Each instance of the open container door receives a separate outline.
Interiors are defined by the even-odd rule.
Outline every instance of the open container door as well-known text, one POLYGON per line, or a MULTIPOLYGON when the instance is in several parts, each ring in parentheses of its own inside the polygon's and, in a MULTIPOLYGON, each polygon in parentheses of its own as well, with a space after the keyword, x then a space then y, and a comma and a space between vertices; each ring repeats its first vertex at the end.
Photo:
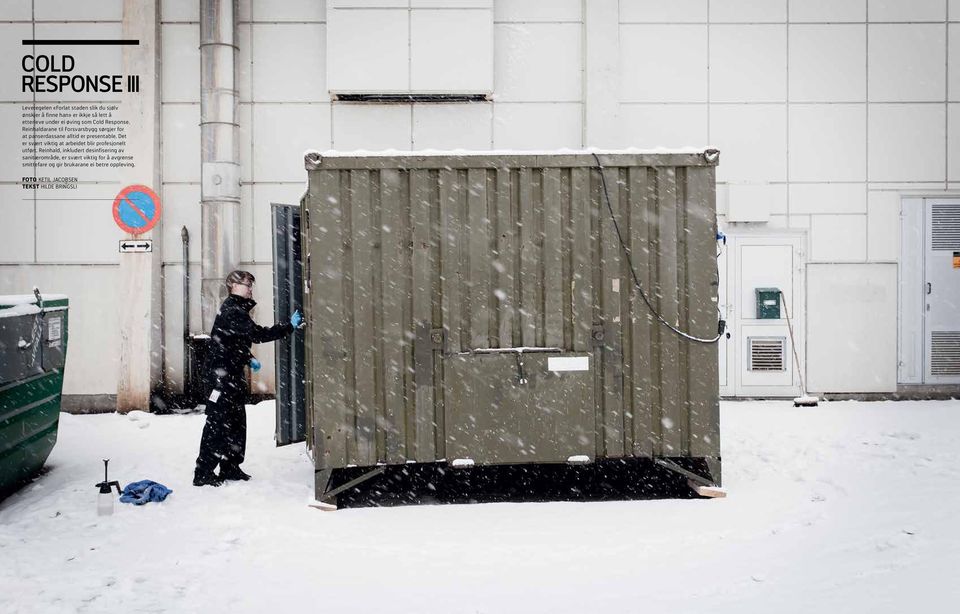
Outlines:
MULTIPOLYGON (((277 321, 285 320, 296 309, 302 310, 303 295, 300 232, 300 206, 272 203, 274 283, 274 308, 277 321)), ((294 333, 275 342, 276 360, 276 441, 278 446, 305 441, 304 378, 304 335, 294 333)))

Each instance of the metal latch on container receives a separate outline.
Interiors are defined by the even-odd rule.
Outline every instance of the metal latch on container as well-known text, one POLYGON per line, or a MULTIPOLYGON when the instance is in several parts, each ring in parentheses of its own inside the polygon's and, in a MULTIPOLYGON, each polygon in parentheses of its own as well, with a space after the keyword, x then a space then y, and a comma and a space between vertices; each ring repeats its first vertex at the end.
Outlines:
POLYGON ((443 351, 445 344, 445 330, 442 328, 435 328, 431 330, 431 342, 434 350, 438 350, 443 351))
POLYGON ((602 347, 604 344, 604 329, 602 324, 595 324, 592 328, 591 337, 594 347, 602 347))

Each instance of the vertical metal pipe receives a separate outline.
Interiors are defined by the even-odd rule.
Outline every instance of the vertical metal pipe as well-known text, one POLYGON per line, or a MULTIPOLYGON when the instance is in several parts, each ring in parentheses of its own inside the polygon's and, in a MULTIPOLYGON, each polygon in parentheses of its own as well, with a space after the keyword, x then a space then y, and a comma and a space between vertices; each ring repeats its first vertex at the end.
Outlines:
POLYGON ((189 232, 186 226, 183 226, 181 231, 182 247, 182 256, 184 272, 183 275, 183 299, 182 304, 183 336, 182 340, 183 350, 182 370, 183 376, 183 392, 186 393, 189 389, 190 372, 189 368, 190 342, 190 296, 189 287, 190 283, 189 262, 189 232))
POLYGON ((200 0, 201 116, 201 242, 202 254, 201 305, 203 330, 210 330, 221 300, 224 296, 223 280, 230 270, 238 267, 240 226, 239 145, 237 115, 236 65, 237 61, 237 0, 200 0))

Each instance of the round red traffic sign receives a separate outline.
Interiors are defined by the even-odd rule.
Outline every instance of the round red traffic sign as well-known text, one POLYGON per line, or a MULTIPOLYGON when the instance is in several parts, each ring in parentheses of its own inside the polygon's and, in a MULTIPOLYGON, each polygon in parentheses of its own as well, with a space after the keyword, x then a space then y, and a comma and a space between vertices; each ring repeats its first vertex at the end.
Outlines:
POLYGON ((144 233, 153 228, 159 220, 161 212, 161 206, 160 199, 154 191, 144 185, 131 185, 122 189, 114 200, 113 207, 113 216, 117 225, 126 232, 136 235, 144 233))

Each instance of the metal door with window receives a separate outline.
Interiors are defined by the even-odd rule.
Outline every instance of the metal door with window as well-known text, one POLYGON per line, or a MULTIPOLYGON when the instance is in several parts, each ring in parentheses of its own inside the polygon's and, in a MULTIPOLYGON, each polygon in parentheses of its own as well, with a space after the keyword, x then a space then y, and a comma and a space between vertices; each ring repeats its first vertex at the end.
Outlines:
POLYGON ((720 305, 728 323, 729 338, 723 338, 720 343, 720 394, 729 397, 790 397, 800 393, 799 376, 787 321, 788 314, 792 325, 800 370, 804 369, 804 301, 803 254, 804 236, 800 233, 786 231, 777 234, 750 232, 728 234, 727 246, 720 257, 720 305), (781 291, 779 317, 759 317, 757 289, 776 289, 781 291))

